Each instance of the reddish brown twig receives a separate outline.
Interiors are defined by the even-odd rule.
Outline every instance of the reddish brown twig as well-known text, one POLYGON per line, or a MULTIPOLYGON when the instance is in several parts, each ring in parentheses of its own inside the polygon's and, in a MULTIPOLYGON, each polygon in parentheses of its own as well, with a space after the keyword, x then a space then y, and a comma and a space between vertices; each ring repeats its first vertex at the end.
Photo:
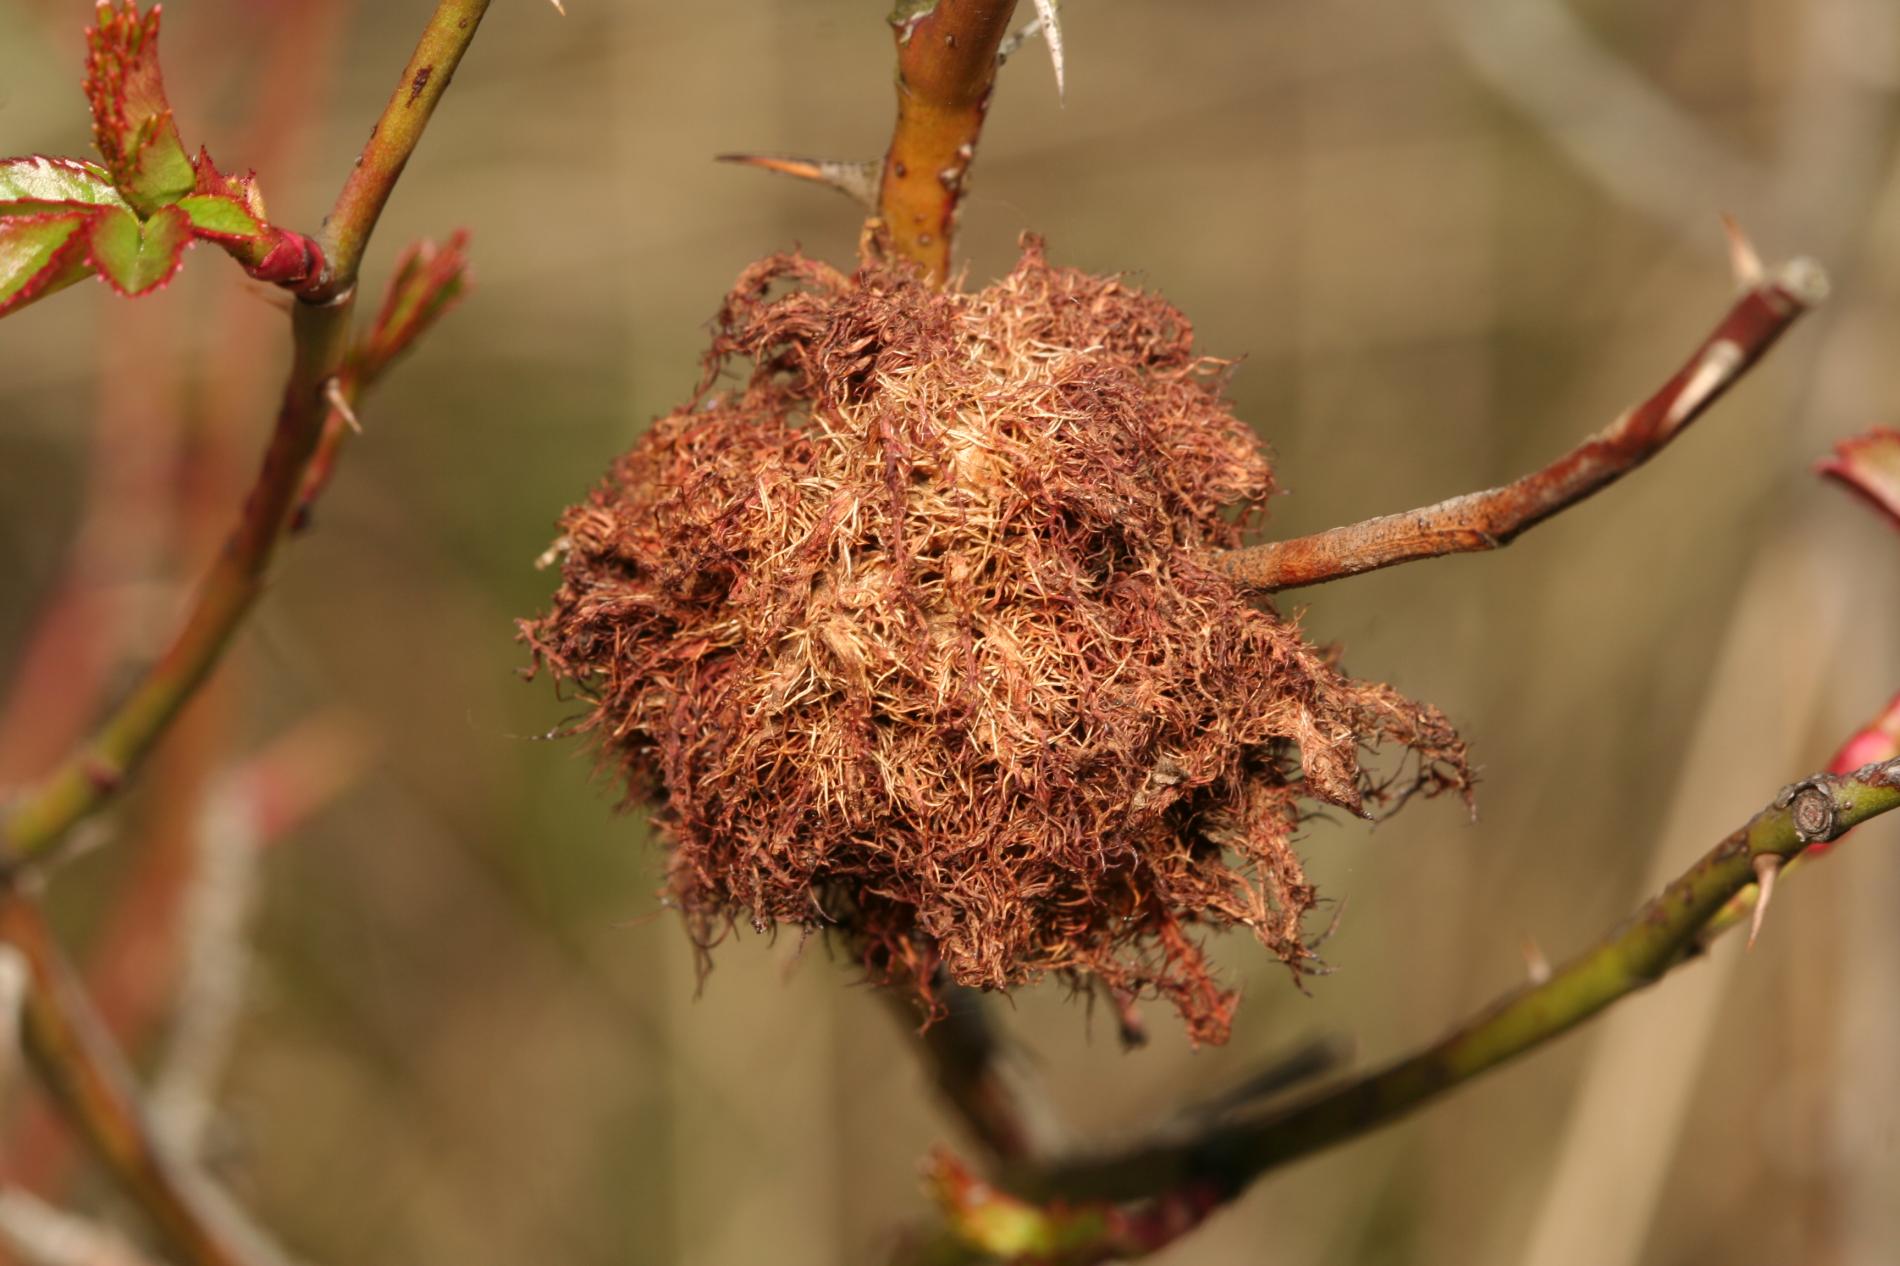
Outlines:
POLYGON ((180 1258, 197 1266, 285 1266, 288 1259, 260 1236, 210 1184, 165 1149, 146 1124, 122 1056, 104 1031, 37 907, 15 888, 0 894, 0 939, 22 954, 29 982, 21 1032, 27 1056, 68 1117, 79 1126, 125 1192, 146 1210, 180 1258))
POLYGON ((995 83, 999 52, 1017 0, 905 0, 891 15, 898 51, 898 109, 895 130, 885 158, 877 205, 895 252, 922 265, 933 282, 940 284, 948 277, 957 210, 995 83))
POLYGON ((1747 288, 1707 339, 1659 391, 1625 413, 1604 430, 1547 467, 1500 488, 1469 494, 1405 513, 1389 515, 1303 537, 1233 550, 1222 558, 1225 569, 1244 585, 1269 592, 1319 583, 1420 559, 1500 548, 1531 527, 1581 501, 1647 461, 1681 433, 1764 355, 1791 323, 1825 296, 1827 282, 1817 265, 1799 259, 1765 277, 1746 264, 1741 269, 1747 288))

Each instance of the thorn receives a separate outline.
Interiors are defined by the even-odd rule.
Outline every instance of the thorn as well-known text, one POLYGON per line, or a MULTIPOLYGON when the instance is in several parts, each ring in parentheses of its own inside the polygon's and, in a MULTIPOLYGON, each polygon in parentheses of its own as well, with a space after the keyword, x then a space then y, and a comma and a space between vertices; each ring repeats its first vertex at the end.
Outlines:
POLYGON ((1059 0, 1035 0, 1037 15, 1004 41, 998 52, 998 66, 1002 65, 1031 38, 1041 33, 1049 47, 1060 101, 1065 91, 1064 58, 1062 36, 1059 23, 1059 0))
POLYGON ((1728 242, 1731 268, 1738 287, 1745 290, 1757 287, 1765 280, 1766 271, 1762 261, 1753 245, 1732 215, 1724 213, 1720 219, 1728 242))
POLYGON ((324 389, 324 399, 354 433, 359 435, 363 434, 363 429, 352 408, 350 402, 342 389, 340 379, 333 377, 326 381, 324 389))
POLYGON ((1534 938, 1526 934, 1521 940, 1521 949, 1529 981, 1534 986, 1540 986, 1548 982, 1552 976, 1552 966, 1534 938))
POLYGON ((1037 12, 1045 41, 1049 49, 1058 91, 1059 102, 1063 100, 1065 91, 1063 42, 1059 21, 1058 0, 1035 0, 1037 12))
POLYGON ((1783 863, 1779 856, 1769 853, 1762 853, 1754 856, 1752 863, 1757 878, 1758 894, 1753 913, 1747 947, 1752 950, 1759 935, 1773 893, 1775 880, 1783 863))
POLYGON ((743 154, 723 154, 715 156, 715 161, 737 164, 782 174, 824 185, 848 196, 868 208, 874 208, 882 165, 881 160, 841 161, 743 154))

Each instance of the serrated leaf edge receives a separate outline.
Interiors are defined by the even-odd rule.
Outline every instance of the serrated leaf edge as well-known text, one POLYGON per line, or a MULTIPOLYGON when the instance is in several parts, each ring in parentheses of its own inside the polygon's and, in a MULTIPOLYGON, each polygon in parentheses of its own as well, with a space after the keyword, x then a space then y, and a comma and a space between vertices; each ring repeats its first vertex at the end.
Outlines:
MULTIPOLYGON (((6 218, 24 222, 48 222, 72 218, 78 220, 74 231, 48 258, 47 262, 7 299, 0 299, 0 317, 4 317, 44 296, 49 282, 78 258, 89 258, 89 215, 77 216, 68 213, 12 216, 6 218)), ((97 208, 79 203, 95 213, 97 208)))

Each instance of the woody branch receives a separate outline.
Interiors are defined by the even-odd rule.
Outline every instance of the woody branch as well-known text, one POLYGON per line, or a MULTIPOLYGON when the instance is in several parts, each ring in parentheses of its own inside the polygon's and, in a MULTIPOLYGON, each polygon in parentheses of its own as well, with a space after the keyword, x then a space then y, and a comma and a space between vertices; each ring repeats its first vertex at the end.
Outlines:
POLYGON ((897 253, 922 265, 932 282, 940 285, 948 276, 958 206, 996 81, 999 52, 1016 6, 1015 0, 910 0, 891 15, 898 53, 896 126, 883 165, 876 206, 897 253))
POLYGON ((1800 316, 1826 296, 1826 279, 1816 264, 1800 259, 1765 274, 1750 249, 1731 229, 1738 274, 1746 288, 1701 346, 1658 391, 1617 418, 1609 427, 1544 468, 1504 486, 1290 540, 1272 542, 1231 551, 1222 557, 1222 566, 1243 586, 1267 592, 1307 586, 1421 559, 1501 548, 1525 531, 1610 485, 1666 447, 1738 381, 1800 316))
POLYGON ((1170 1243, 1273 1169, 1386 1126, 1497 1067, 1552 1040, 1703 952, 1732 900, 1752 886, 1765 866, 1778 868, 1873 817, 1900 808, 1900 759, 1889 759, 1844 775, 1821 773, 1785 788, 1769 806, 1719 844, 1608 937, 1540 982, 1507 995, 1441 1040, 1367 1075, 1316 1091, 1285 1107, 1235 1116, 1145 1145, 1053 1162, 1025 1161, 1006 1167, 995 1186, 974 1181, 954 1163, 940 1158, 933 1172, 948 1226, 938 1237, 900 1249, 898 1261, 1026 1260, 1092 1263, 1146 1255, 1170 1243))
POLYGON ((1815 845, 1831 842, 1857 824, 1900 807, 1900 758, 1866 766, 1850 775, 1818 774, 1786 789, 1746 825, 1728 836, 1609 937, 1553 973, 1547 981, 1507 995, 1441 1041, 1381 1069, 1255 1119, 1223 1125, 1190 1138, 1013 1173, 1006 1178, 1008 1188, 1033 1197, 1122 1201, 1145 1198, 1179 1187, 1212 1183, 1234 1193, 1273 1168, 1388 1124, 1492 1069, 1547 1042, 1693 958, 1703 947, 1700 936, 1734 896, 1754 883, 1762 859, 1784 864, 1815 845))

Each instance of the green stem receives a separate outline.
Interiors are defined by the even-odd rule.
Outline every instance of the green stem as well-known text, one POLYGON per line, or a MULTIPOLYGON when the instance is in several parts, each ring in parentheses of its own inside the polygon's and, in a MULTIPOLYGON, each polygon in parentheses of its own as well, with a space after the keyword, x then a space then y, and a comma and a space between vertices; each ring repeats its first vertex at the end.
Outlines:
POLYGON ((260 593, 330 408, 323 397, 324 384, 336 375, 347 347, 352 303, 347 299, 321 307, 299 304, 293 309, 294 357, 272 439, 238 521, 200 585, 184 623, 159 660, 107 720, 40 783, 22 796, 0 823, 0 870, 48 853, 77 824, 112 799, 211 672, 260 593))
POLYGON ((294 358, 270 446, 235 527, 202 581, 182 627, 157 663, 106 721, 38 785, 24 790, 0 812, 0 876, 54 848, 72 828, 113 799, 216 665, 263 588, 269 565, 298 505, 330 408, 324 393, 343 365, 350 335, 354 285, 361 257, 388 198, 488 6, 488 0, 441 0, 358 164, 352 171, 327 222, 323 240, 328 270, 321 284, 307 291, 293 311, 294 358))
POLYGON ((1746 826, 1724 840, 1608 938, 1558 971, 1548 981, 1507 996, 1444 1039, 1383 1069, 1264 1116, 1223 1125, 1193 1138, 1137 1147, 1124 1152, 1045 1166, 1025 1166, 1005 1175, 1002 1186, 1035 1199, 1134 1201, 1209 1182, 1233 1194, 1274 1168, 1389 1124, 1486 1072, 1555 1038, 1694 956, 1700 933, 1734 895, 1755 881, 1754 858, 1792 859, 1813 843, 1831 840, 1862 821, 1900 806, 1900 760, 1892 760, 1846 776, 1820 775, 1791 787, 1746 826))
POLYGON ((441 98, 446 91, 489 6, 489 0, 440 0, 334 207, 320 238, 326 261, 326 277, 311 293, 319 301, 344 294, 354 287, 365 248, 383 210, 441 98))

